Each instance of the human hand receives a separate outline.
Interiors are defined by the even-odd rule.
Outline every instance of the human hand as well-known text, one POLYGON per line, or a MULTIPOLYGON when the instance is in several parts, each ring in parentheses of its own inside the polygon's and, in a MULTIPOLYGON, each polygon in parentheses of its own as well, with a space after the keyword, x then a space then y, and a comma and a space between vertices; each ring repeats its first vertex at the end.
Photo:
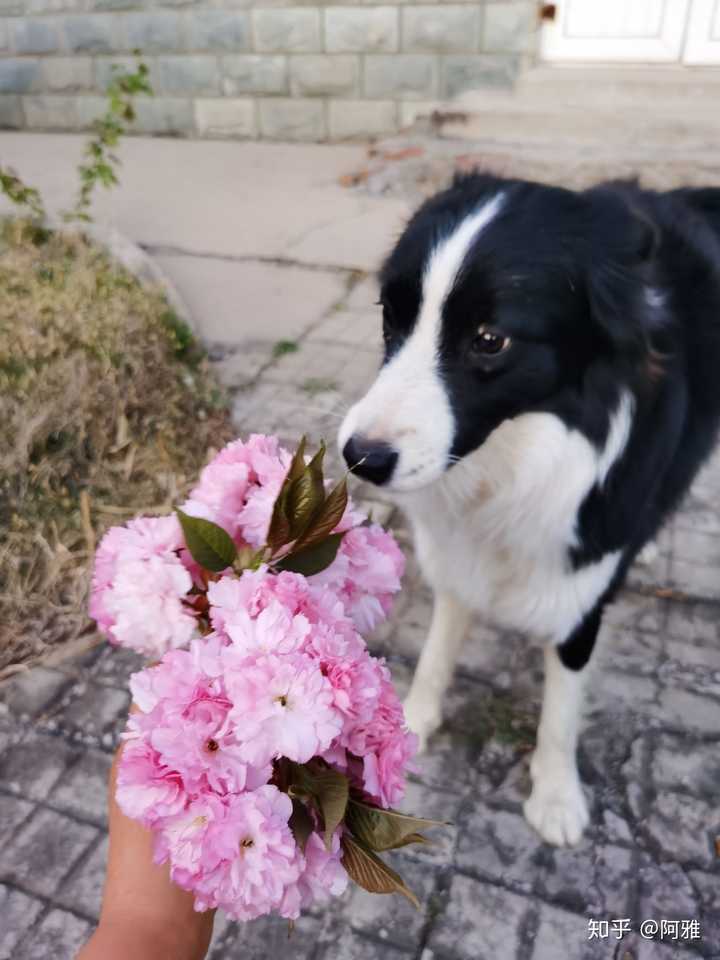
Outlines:
POLYGON ((167 865, 159 866, 152 862, 152 833, 122 813, 115 800, 117 769, 121 748, 115 756, 109 779, 109 827, 110 843, 105 887, 99 925, 91 938, 78 955, 76 960, 200 960, 206 956, 213 928, 214 911, 196 912, 193 907, 193 896, 171 882, 167 865))

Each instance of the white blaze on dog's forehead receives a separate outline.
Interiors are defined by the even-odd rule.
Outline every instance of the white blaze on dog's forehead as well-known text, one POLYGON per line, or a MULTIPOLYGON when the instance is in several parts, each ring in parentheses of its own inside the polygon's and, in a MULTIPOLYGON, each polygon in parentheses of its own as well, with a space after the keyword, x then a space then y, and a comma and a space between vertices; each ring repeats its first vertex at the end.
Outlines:
POLYGON ((382 369, 369 391, 348 413, 339 432, 342 446, 354 432, 390 444, 398 451, 399 459, 390 485, 397 490, 412 489, 439 478, 446 469, 456 427, 447 388, 440 374, 438 356, 443 305, 454 284, 475 239, 497 214, 503 202, 503 194, 498 194, 460 222, 453 231, 442 238, 429 255, 422 279, 422 301, 415 326, 406 341, 382 369))
POLYGON ((463 219, 453 232, 443 238, 434 248, 427 262, 423 276, 422 291, 422 301, 417 328, 418 332, 428 338, 438 332, 442 307, 453 287, 473 243, 481 232, 497 215, 503 203, 504 196, 501 192, 484 204, 472 214, 463 219))

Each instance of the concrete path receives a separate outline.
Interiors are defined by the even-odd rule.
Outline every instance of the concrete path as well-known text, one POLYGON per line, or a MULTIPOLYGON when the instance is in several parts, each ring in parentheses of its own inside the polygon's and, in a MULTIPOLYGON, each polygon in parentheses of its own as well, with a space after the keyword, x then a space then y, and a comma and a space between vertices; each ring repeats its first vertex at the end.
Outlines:
MULTIPOLYGON (((337 179, 364 161, 366 147, 199 141, 141 138, 125 140, 118 152, 122 162, 119 187, 109 192, 99 192, 94 215, 145 246, 201 256, 255 261, 269 260, 365 270, 376 268, 386 242, 402 224, 406 206, 401 201, 388 201, 344 189, 337 179)), ((26 182, 40 189, 52 214, 73 204, 77 181, 75 170, 86 138, 74 135, 0 133, 0 163, 14 167, 26 182)))
MULTIPOLYGON (((212 960, 260 960, 280 953, 296 960, 709 960, 720 955, 720 515, 720 455, 699 478, 683 510, 661 538, 659 555, 651 567, 637 567, 607 621, 580 754, 582 776, 593 792, 592 825, 579 848, 562 852, 542 844, 521 818, 521 805, 529 786, 527 766, 539 705, 542 654, 517 635, 501 635, 478 622, 468 640, 449 699, 445 726, 419 764, 403 807, 453 822, 434 847, 398 855, 396 861, 423 904, 419 913, 402 901, 352 891, 328 911, 303 917, 289 943, 284 924, 268 920, 240 927, 218 918, 212 960), (640 936, 640 923, 669 921, 651 941, 640 936), (589 920, 608 921, 608 929, 590 940, 589 920)), ((301 431, 333 439, 341 413, 372 376, 379 358, 374 282, 366 273, 392 239, 404 212, 404 203, 341 190, 336 178, 365 157, 359 149, 133 141, 125 155, 126 186, 112 202, 116 224, 147 245, 178 283, 195 314, 219 373, 231 389, 238 430, 276 432, 292 443, 301 431), (245 183, 243 194, 232 193, 236 178, 245 183)), ((139 658, 101 646, 76 659, 35 669, 0 689, 0 960, 70 960, 97 918, 106 849, 105 807, 107 770, 128 707, 127 680, 139 658)), ((431 597, 421 583, 401 517, 379 504, 376 511, 390 519, 411 556, 406 584, 391 624, 371 639, 372 650, 387 656, 401 692, 406 688, 427 627, 431 597)), ((0 156, 57 196, 77 151, 76 139, 0 135, 0 156)))

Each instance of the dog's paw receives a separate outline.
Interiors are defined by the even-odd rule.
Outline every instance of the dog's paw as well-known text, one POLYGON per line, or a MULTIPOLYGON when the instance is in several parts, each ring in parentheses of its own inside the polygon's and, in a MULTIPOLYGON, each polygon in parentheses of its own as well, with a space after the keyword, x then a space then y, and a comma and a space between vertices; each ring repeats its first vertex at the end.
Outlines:
POLYGON ((426 751, 428 739, 440 727, 442 720, 440 710, 431 703, 427 697, 420 697, 411 693, 403 703, 406 723, 410 730, 418 736, 418 754, 426 751))
POLYGON ((527 820, 546 842, 560 847, 577 845, 590 819, 587 803, 577 774, 573 772, 557 778, 535 777, 531 794, 524 806, 524 813, 527 820))

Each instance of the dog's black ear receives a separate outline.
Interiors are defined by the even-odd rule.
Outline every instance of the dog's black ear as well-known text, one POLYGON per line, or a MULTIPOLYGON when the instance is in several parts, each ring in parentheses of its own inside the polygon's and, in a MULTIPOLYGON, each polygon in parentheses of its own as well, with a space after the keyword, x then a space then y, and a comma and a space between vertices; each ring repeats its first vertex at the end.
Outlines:
POLYGON ((620 190, 607 187, 588 191, 592 206, 586 267, 587 293, 591 314, 603 339, 619 354, 632 360, 647 351, 649 292, 652 282, 654 260, 660 240, 659 230, 650 217, 633 205, 632 198, 620 190))

